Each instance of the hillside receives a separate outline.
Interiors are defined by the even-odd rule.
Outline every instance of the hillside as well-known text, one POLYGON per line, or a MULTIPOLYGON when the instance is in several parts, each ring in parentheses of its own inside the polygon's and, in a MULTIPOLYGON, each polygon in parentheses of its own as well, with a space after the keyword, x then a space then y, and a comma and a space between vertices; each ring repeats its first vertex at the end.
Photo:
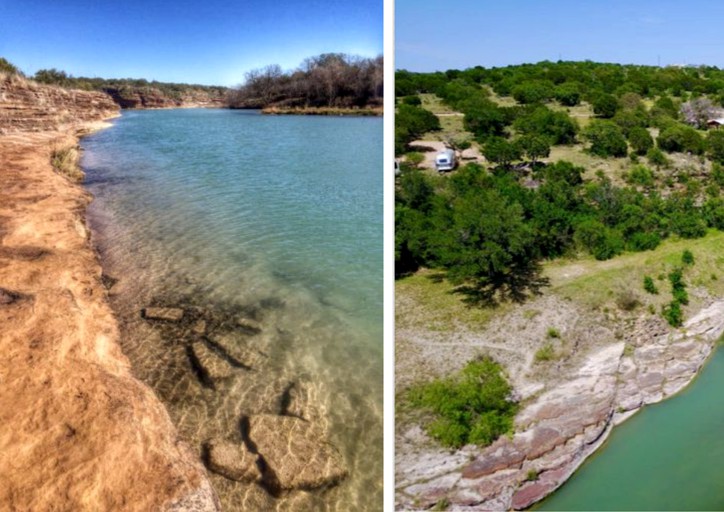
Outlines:
POLYGON ((721 115, 724 72, 714 67, 664 68, 580 62, 543 63, 487 69, 480 67, 436 73, 397 72, 396 153, 403 165, 396 186, 396 445, 397 507, 473 507, 487 509, 525 509, 563 484, 573 471, 604 442, 613 427, 645 406, 675 394, 692 380, 724 331, 721 246, 724 223, 724 133, 706 123, 721 115), (490 413, 475 412, 469 426, 463 423, 455 446, 434 427, 441 421, 432 409, 419 407, 421 390, 438 389, 460 381, 467 365, 485 355, 498 362, 514 391, 504 399, 515 401, 517 411, 511 428, 494 442, 464 443, 465 439, 499 428, 490 413), (445 174, 434 171, 434 153, 446 146, 456 150, 461 166, 445 174))

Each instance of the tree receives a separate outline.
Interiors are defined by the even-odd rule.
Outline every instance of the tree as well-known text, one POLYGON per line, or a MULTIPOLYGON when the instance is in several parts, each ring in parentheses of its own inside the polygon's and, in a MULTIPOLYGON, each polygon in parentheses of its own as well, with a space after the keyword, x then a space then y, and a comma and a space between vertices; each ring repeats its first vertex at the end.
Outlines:
POLYGON ((574 142, 578 128, 577 124, 567 113, 563 112, 554 111, 544 106, 539 106, 534 110, 517 118, 513 124, 514 128, 523 134, 528 135, 547 136, 552 144, 570 144, 574 142))
POLYGON ((653 139, 647 129, 642 127, 632 127, 628 134, 628 139, 632 149, 638 155, 645 155, 654 145, 653 139))
POLYGON ((496 295, 516 301, 522 301, 531 293, 537 293, 546 282, 542 277, 538 254, 534 244, 535 236, 533 230, 524 222, 522 206, 509 201, 494 189, 484 188, 477 190, 472 190, 454 200, 451 205, 450 223, 441 233, 443 238, 440 256, 451 282, 461 285, 460 292, 466 294, 469 302, 479 304, 494 304, 496 295))
POLYGON ((705 128, 707 121, 716 115, 716 109, 713 104, 708 98, 700 97, 682 104, 680 110, 683 118, 685 122, 697 128, 705 128))
POLYGON ((484 98, 468 101, 463 107, 464 117, 463 121, 465 129, 473 133, 478 137, 482 137, 502 135, 506 124, 505 119, 501 110, 498 106, 491 101, 484 98))
POLYGON ((712 160, 720 163, 724 163, 724 131, 717 130, 713 130, 709 132, 707 139, 708 152, 712 160))
POLYGON ((403 104, 398 107, 395 119, 395 150, 397 155, 403 153, 407 144, 427 132, 441 129, 438 117, 429 111, 417 106, 403 104))
POLYGON ((490 162, 501 166, 505 168, 509 168, 512 162, 521 158, 521 150, 519 146, 501 137, 492 137, 484 144, 482 154, 490 162))
POLYGON ((627 152, 627 143, 619 127, 611 121, 593 120, 584 132, 584 136, 592 143, 589 151, 593 154, 604 157, 619 157, 626 156, 627 152))
POLYGON ((693 128, 677 123, 663 130, 657 138, 657 143, 658 147, 667 152, 690 152, 694 154, 702 154, 705 149, 705 142, 701 135, 693 128))
POLYGON ((575 106, 580 103, 581 93, 578 84, 570 82, 566 82, 556 87, 554 91, 554 96, 556 100, 560 102, 561 105, 566 106, 575 106))
POLYGON ((593 99, 592 104, 594 112, 597 116, 604 118, 612 118, 615 114, 618 108, 618 102, 615 96, 603 93, 598 95, 593 99))
POLYGON ((512 89, 512 95, 519 103, 526 104, 540 103, 549 100, 553 95, 553 84, 547 81, 529 81, 527 82, 523 82, 512 89))
POLYGON ((531 161, 535 165, 540 158, 548 157, 550 153, 551 144, 549 139, 544 136, 528 135, 524 135, 516 141, 522 151, 531 161))

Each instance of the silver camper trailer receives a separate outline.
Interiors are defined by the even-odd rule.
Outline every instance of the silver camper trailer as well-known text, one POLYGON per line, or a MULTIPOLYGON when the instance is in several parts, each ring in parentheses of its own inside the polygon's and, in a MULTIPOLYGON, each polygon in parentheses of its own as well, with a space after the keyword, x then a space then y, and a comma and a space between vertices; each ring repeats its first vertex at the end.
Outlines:
POLYGON ((435 167, 438 172, 450 171, 456 168, 456 161, 455 152, 451 149, 445 149, 437 154, 435 158, 435 167))

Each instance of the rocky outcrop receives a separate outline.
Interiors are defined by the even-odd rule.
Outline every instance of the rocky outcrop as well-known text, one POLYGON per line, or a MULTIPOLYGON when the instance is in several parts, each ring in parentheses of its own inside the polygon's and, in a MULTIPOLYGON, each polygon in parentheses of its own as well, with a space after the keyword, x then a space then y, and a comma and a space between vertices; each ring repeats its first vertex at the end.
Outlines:
POLYGON ((130 109, 173 108, 186 107, 225 107, 225 100, 223 94, 215 94, 206 90, 189 88, 177 94, 172 97, 155 87, 105 87, 104 90, 121 108, 130 109))
POLYGON ((82 130, 86 123, 117 113, 117 107, 106 95, 40 86, 18 78, 0 78, 0 131, 7 134, 0 137, 0 343, 0 384, 0 508, 4 510, 43 510, 212 511, 220 508, 201 461, 179 438, 167 412, 151 390, 134 377, 128 361, 120 349, 118 325, 110 309, 98 262, 90 245, 83 215, 90 198, 81 188, 53 171, 50 161, 52 148, 76 144, 76 137, 53 129, 82 130))
POLYGON ((605 441, 614 426, 625 420, 645 405, 658 402, 680 391, 691 381, 709 356, 715 343, 724 333, 724 300, 717 300, 703 308, 679 330, 672 330, 658 317, 642 318, 626 338, 594 351, 569 375, 553 388, 532 397, 516 418, 516 433, 512 438, 502 437, 485 449, 468 446, 452 454, 440 451, 398 469, 396 501, 398 509, 422 509, 431 507, 443 500, 456 510, 492 510, 525 509, 554 491, 605 441))
POLYGON ((23 132, 34 132, 60 130, 65 130, 87 122, 94 122, 118 115, 119 108, 109 96, 100 92, 68 90, 58 87, 39 84, 16 76, 0 74, 0 134, 23 132))

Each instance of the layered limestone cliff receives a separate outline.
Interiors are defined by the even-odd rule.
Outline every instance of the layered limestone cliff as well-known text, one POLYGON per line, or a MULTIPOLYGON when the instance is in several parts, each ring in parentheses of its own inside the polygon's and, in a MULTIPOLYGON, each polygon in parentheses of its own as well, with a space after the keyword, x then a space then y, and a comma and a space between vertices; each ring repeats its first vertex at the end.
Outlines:
POLYGON ((212 107, 221 108, 225 106, 224 94, 211 92, 201 89, 188 89, 177 94, 173 97, 154 87, 127 88, 114 88, 110 87, 103 90, 122 108, 137 109, 164 108, 203 108, 212 107))
MULTIPOLYGON (((503 316, 483 333, 463 333, 452 343, 440 348, 431 340, 417 339, 415 344, 422 355, 410 355, 409 348, 404 349, 410 358, 432 358, 433 351, 442 349, 450 359, 482 349, 495 350, 508 369, 523 407, 516 418, 514 435, 502 437, 484 449, 471 445, 453 452, 434 446, 419 427, 404 427, 396 435, 396 509, 401 510, 423 510, 443 501, 452 510, 522 510, 542 499, 563 484, 582 463, 604 443, 613 428, 646 405, 656 403, 677 393, 693 380, 724 332, 724 300, 704 296, 702 307, 678 330, 670 328, 662 318, 649 315, 641 316, 624 336, 610 331, 610 321, 588 317, 580 307, 553 297, 543 297, 531 302, 529 311, 546 311, 533 318, 519 310, 503 316), (564 336, 575 342, 583 354, 569 365, 560 364, 558 375, 547 384, 525 375, 534 364, 533 349, 504 342, 512 336, 535 339, 542 337, 550 324, 560 325, 564 336)), ((398 331, 398 338, 411 337, 408 333, 398 331)))
POLYGON ((38 84, 14 75, 5 75, 0 73, 0 134, 19 132, 32 132, 65 130, 86 122, 97 121, 118 115, 118 107, 107 94, 96 92, 77 91, 38 84))
POLYGON ((101 281, 101 269, 90 244, 83 214, 90 198, 83 189, 55 171, 50 160, 55 148, 75 146, 77 133, 88 129, 89 124, 117 114, 117 107, 106 94, 65 90, 36 84, 16 77, 0 77, 0 298, 0 385, 0 510, 108 511, 113 510, 146 511, 156 510, 193 511, 218 510, 218 502, 201 462, 180 440, 166 410, 148 387, 134 378, 128 361, 120 349, 118 328, 101 281))

